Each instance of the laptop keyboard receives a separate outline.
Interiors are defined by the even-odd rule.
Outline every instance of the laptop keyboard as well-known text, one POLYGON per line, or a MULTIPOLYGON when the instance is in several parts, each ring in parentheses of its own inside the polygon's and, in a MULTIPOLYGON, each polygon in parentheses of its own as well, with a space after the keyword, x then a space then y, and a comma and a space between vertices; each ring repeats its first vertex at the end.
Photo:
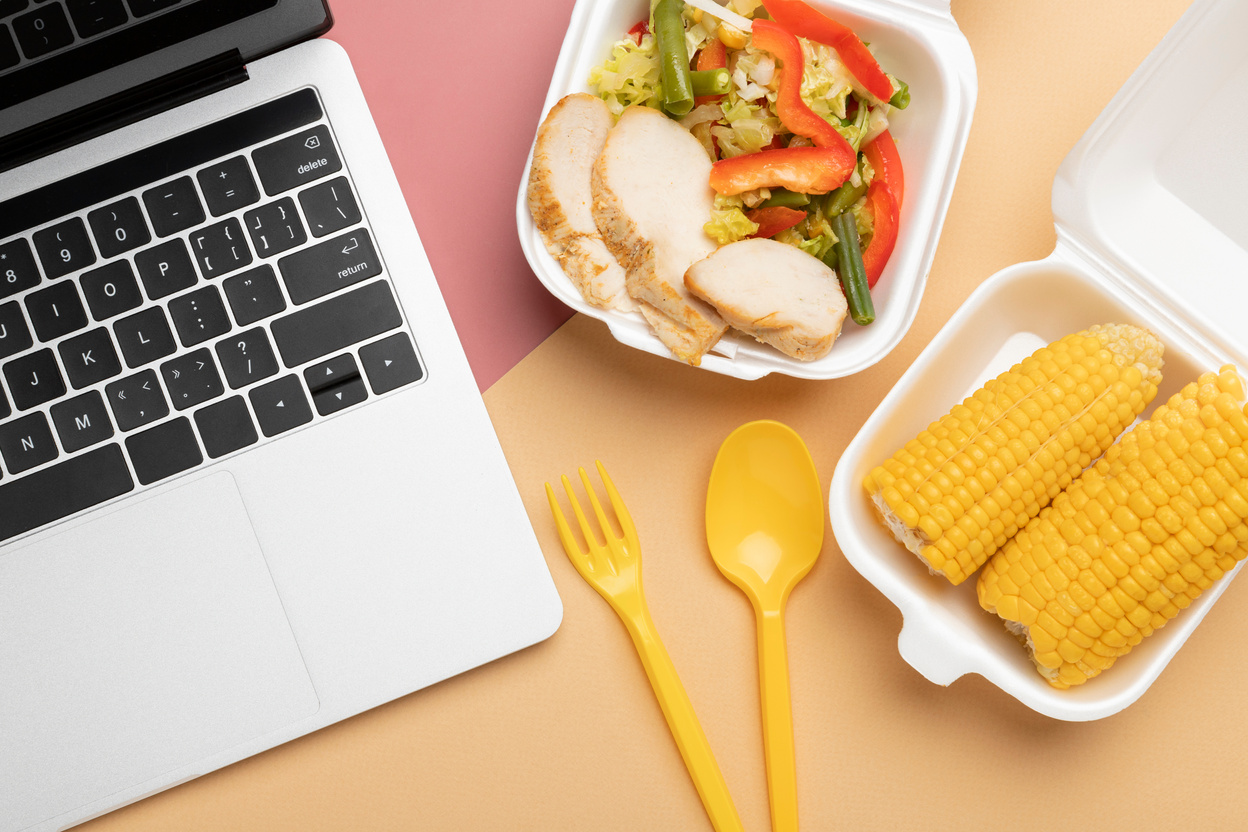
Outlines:
POLYGON ((0 204, 0 541, 135 490, 257 445, 423 379, 424 373, 379 252, 316 95, 309 88, 0 204))
POLYGON ((50 0, 0 0, 0 70, 16 66, 24 61, 34 61, 115 30, 177 4, 180 0, 50 0))

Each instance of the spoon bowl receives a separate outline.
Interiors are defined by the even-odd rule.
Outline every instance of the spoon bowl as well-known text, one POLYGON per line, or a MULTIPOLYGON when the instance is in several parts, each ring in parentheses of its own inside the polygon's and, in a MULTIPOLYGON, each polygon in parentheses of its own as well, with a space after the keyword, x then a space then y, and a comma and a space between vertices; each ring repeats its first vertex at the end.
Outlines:
POLYGON ((774 421, 755 421, 739 427, 722 443, 711 473, 706 506, 706 526, 709 549, 719 570, 751 599, 757 618, 761 701, 772 826, 773 832, 794 832, 798 829, 794 745, 783 609, 794 586, 811 570, 821 550, 824 532, 823 498, 817 472, 805 444, 791 428, 774 421))

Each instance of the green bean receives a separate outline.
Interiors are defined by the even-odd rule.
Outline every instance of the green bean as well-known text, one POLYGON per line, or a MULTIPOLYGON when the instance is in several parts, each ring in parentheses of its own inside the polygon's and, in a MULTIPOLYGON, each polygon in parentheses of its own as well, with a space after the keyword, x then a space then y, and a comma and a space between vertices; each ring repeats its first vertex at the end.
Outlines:
POLYGON ((904 110, 910 104, 910 91, 907 83, 897 78, 897 83, 899 84, 899 88, 890 99, 889 104, 893 107, 904 110))
POLYGON ((660 75, 664 93, 664 109, 673 116, 683 116, 691 110, 693 105, 693 95, 682 13, 684 0, 660 0, 653 10, 654 24, 660 57, 660 75))
POLYGON ((859 325, 868 325, 874 321, 875 313, 862 258, 855 218, 851 212, 844 212, 832 219, 832 226, 839 242, 824 256, 824 262, 835 269, 843 287, 850 316, 859 325), (829 260, 836 260, 834 266, 829 260))
POLYGON ((761 203, 761 207, 784 207, 799 208, 807 205, 811 202, 809 194, 794 192, 781 188, 771 188, 771 197, 761 203))
POLYGON ((847 181, 835 191, 830 192, 823 197, 822 207, 824 215, 830 219, 846 211, 866 193, 868 187, 865 182, 860 182, 859 186, 854 186, 851 182, 847 181))
POLYGON ((731 75, 725 67, 711 70, 695 70, 690 72, 691 86, 694 96, 723 95, 729 91, 731 84, 731 75))

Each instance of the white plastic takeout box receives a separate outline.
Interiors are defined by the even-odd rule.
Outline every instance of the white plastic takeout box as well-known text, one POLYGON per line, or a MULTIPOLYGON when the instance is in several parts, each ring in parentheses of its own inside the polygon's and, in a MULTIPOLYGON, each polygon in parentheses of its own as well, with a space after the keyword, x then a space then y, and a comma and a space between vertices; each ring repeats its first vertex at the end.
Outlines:
MULTIPOLYGON (((949 0, 809 0, 812 4, 852 28, 871 45, 884 68, 909 84, 913 101, 905 111, 894 111, 889 124, 903 162, 905 189, 898 241, 885 271, 872 293, 877 320, 865 328, 848 321, 829 355, 815 362, 799 362, 732 330, 700 365, 712 371, 742 379, 755 379, 776 372, 802 378, 829 379, 857 373, 881 360, 905 335, 917 313, 969 132, 977 93, 975 66, 970 47, 951 15, 949 0)), ((542 120, 560 98, 574 92, 594 92, 586 83, 591 69, 610 57, 611 46, 650 11, 647 0, 577 0, 542 111, 542 120)), ((573 309, 604 321, 617 341, 660 356, 671 357, 638 313, 599 309, 586 302, 544 246, 527 208, 528 171, 532 160, 531 150, 517 200, 517 221, 521 245, 533 270, 551 293, 573 309)))
POLYGON ((866 473, 986 381, 1042 345, 1098 322, 1125 322, 1145 326, 1161 337, 1166 347, 1162 386, 1145 415, 1201 373, 1231 363, 1248 372, 1248 202, 1241 197, 1248 189, 1248 95, 1248 53, 1241 44, 1248 27, 1248 4, 1240 0, 1196 0, 1064 160, 1054 184, 1053 203, 1058 242, 1048 259, 1008 267, 987 280, 941 330, 865 424, 840 459, 830 487, 830 519, 839 544, 852 565, 898 607, 905 618, 898 642, 901 656, 932 682, 946 686, 965 673, 978 673, 1036 711, 1065 721, 1095 720, 1121 711, 1143 694, 1226 589, 1238 568, 1102 675, 1066 692, 1051 688, 1035 670, 1020 643, 977 604, 974 577, 957 588, 928 573, 925 564, 894 541, 877 520, 861 483, 866 473), (1174 117, 1176 101, 1195 118, 1174 117))

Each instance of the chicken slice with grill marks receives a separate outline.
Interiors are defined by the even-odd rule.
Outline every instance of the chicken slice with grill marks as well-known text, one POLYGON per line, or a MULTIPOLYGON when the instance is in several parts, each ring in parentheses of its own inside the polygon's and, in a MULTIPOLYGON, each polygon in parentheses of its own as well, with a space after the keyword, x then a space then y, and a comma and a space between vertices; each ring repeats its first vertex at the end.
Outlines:
POLYGON ((612 118, 604 100, 585 93, 576 93, 563 97, 551 110, 539 129, 534 150, 527 192, 528 207, 545 245, 588 303, 603 308, 631 309, 635 306, 626 292, 624 270, 608 250, 596 227, 591 209, 591 169, 605 142, 612 125, 612 118))
POLYGON ((696 366, 728 327, 712 307, 692 295, 684 284, 684 274, 690 265, 712 253, 717 246, 702 228, 710 217, 715 195, 709 185, 710 160, 699 142, 682 127, 659 112, 641 105, 627 108, 608 136, 592 172, 593 215, 607 247, 625 269, 628 294, 640 303, 657 336, 677 359, 696 366))
POLYGON ((748 239, 728 244, 690 267, 685 275, 686 286, 696 295, 709 303, 734 327, 798 360, 813 361, 827 355, 839 333, 847 313, 847 304, 835 272, 821 261, 797 248, 769 239, 748 239))

